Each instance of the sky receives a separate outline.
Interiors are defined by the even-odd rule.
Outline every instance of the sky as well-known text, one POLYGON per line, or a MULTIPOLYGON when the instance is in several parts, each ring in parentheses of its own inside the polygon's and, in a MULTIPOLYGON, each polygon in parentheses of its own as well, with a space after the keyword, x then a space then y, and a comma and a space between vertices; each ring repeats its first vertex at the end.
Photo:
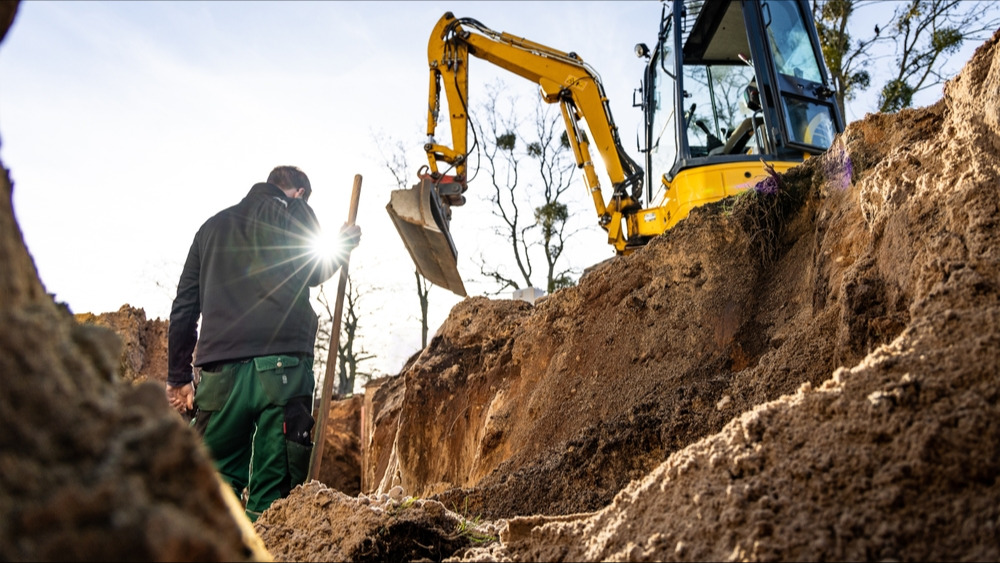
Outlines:
MULTIPOLYGON (((22 1, 13 25, 0 47, 0 158, 11 173, 15 215, 45 288, 74 312, 111 313, 126 304, 143 309, 149 319, 167 319, 180 272, 195 232, 208 217, 237 202, 276 165, 297 165, 309 175, 314 189, 310 202, 325 229, 334 231, 347 219, 353 177, 363 176, 357 222, 364 234, 349 263, 353 282, 363 291, 361 328, 364 349, 377 357, 369 366, 379 375, 394 375, 420 346, 420 315, 412 263, 384 208, 396 183, 386 167, 384 152, 403 142, 413 182, 424 155, 428 79, 426 45, 434 24, 446 11, 563 51, 575 51, 600 74, 626 149, 633 149, 642 114, 631 105, 644 63, 632 53, 635 43, 654 44, 662 4, 658 0, 493 2, 197 1, 30 1, 22 1)), ((466 206, 455 210, 452 229, 469 295, 484 295, 493 288, 474 279, 479 269, 469 261, 481 254, 503 252, 482 226, 487 204, 471 185, 466 206)), ((497 77, 527 100, 537 95, 533 84, 476 59, 470 65, 470 98, 497 77)), ((595 225, 575 237, 572 261, 581 269, 614 255, 595 225)), ((435 286, 430 293, 429 325, 432 335, 461 298, 435 286)), ((876 109, 873 95, 849 105, 848 122, 876 109)), ((588 217, 597 217, 580 181, 579 212, 588 217)), ((940 97, 940 89, 919 97, 917 106, 932 103, 940 97)), ((336 295, 337 277, 325 285, 328 296, 336 295)))

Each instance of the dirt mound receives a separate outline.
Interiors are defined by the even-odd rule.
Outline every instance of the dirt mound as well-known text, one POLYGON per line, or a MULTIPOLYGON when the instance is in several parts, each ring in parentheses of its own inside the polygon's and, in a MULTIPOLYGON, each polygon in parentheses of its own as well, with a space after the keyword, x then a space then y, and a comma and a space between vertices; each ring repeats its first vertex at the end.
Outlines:
POLYGON ((245 518, 233 516, 235 497, 226 495, 199 439, 165 403, 162 383, 126 383, 120 378, 121 340, 107 328, 80 324, 45 292, 12 215, 9 173, 0 166, 0 282, 0 422, 5 429, 0 439, 0 560, 266 560, 270 557, 245 518))
POLYGON ((310 561, 439 561, 457 551, 479 542, 495 541, 496 531, 491 524, 470 522, 447 510, 438 502, 393 494, 351 497, 313 480, 297 488, 294 496, 276 501, 266 512, 269 519, 256 525, 264 541, 273 547, 272 553, 278 561, 302 560, 304 554, 310 561), (309 528, 297 526, 303 522, 310 522, 309 528))
MULTIPOLYGON (((384 492, 397 483, 410 495, 435 499, 454 512, 496 520, 500 540, 453 556, 463 560, 653 560, 998 559, 997 525, 1000 509, 1000 431, 997 426, 1000 364, 1000 208, 1000 56, 997 35, 979 49, 936 106, 889 115, 871 115, 849 127, 832 150, 776 179, 781 189, 775 197, 757 193, 703 208, 638 253, 610 261, 538 305, 473 298, 458 304, 427 348, 381 388, 367 442, 363 489, 384 492)), ((263 525, 312 529, 317 522, 289 511, 262 516, 263 525)), ((267 546, 293 560, 316 560, 310 544, 288 551, 280 539, 267 535, 267 546)), ((286 502, 305 500, 298 489, 286 502)))
POLYGON ((165 384, 167 375, 167 342, 168 322, 160 319, 147 320, 145 310, 125 304, 117 312, 100 314, 82 313, 73 315, 78 323, 105 327, 117 334, 123 343, 118 374, 125 381, 133 383, 152 381, 165 384))

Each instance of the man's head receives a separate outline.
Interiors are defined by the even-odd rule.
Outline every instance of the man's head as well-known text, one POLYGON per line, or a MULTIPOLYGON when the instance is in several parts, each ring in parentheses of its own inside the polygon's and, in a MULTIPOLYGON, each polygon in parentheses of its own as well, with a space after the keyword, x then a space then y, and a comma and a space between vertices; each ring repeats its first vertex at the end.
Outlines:
POLYGON ((290 197, 295 198, 299 197, 307 201, 312 191, 310 182, 306 174, 297 167, 293 166, 278 166, 271 171, 266 182, 277 185, 281 189, 290 197))

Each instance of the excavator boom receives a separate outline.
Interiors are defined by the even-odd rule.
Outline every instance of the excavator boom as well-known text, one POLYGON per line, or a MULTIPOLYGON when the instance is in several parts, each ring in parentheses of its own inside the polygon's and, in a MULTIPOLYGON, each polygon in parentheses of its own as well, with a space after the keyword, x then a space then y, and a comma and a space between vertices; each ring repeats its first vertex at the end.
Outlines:
POLYGON ((577 165, 584 170, 584 178, 594 203, 599 223, 609 234, 609 243, 623 250, 626 238, 621 227, 623 207, 632 206, 642 190, 643 172, 622 148, 602 84, 594 71, 573 53, 565 53, 513 35, 495 32, 475 20, 455 18, 449 11, 440 19, 431 34, 428 45, 429 79, 427 141, 424 147, 428 158, 427 170, 418 174, 420 182, 410 189, 394 191, 387 209, 420 274, 440 286, 464 296, 465 289, 457 269, 457 252, 449 231, 451 208, 465 204, 464 193, 467 189, 468 121, 468 66, 471 55, 485 60, 539 85, 542 97, 547 103, 559 103, 577 165), (614 189, 610 201, 605 202, 590 152, 592 144, 601 156, 614 189), (447 99, 452 147, 435 142, 436 128, 440 117, 442 92, 447 99), (579 121, 586 116, 590 137, 582 131, 579 121))

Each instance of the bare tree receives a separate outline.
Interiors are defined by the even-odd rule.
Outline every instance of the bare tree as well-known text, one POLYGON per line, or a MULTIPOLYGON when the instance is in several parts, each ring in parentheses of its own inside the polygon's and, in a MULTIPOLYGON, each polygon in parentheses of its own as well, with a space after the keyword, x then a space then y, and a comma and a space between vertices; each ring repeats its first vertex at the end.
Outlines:
POLYGON ((472 121, 472 126, 476 129, 481 140, 481 164, 489 176, 492 190, 488 197, 491 213, 501 221, 502 226, 494 228, 494 233, 509 243, 514 262, 520 274, 519 280, 508 275, 501 265, 487 260, 480 253, 479 262, 481 274, 493 280, 498 286, 496 295, 509 288, 518 289, 523 283, 530 287, 532 271, 525 234, 532 224, 525 226, 521 216, 520 201, 515 195, 518 189, 521 155, 515 151, 519 118, 515 111, 516 105, 514 98, 508 97, 506 110, 501 108, 501 94, 506 90, 501 80, 485 86, 486 95, 480 106, 480 112, 485 119, 472 121))
MULTIPOLYGON (((372 134, 374 142, 378 149, 384 165, 392 175, 399 189, 407 189, 407 172, 410 168, 406 156, 406 147, 402 141, 389 139, 383 134, 376 134, 372 134), (388 147, 392 149, 387 153, 382 147, 388 147)), ((428 318, 429 300, 429 291, 432 284, 415 269, 416 288, 421 314, 420 318, 421 326, 421 348, 426 348, 427 344, 429 328, 428 318)))
POLYGON ((366 351, 362 345, 358 345, 357 339, 360 322, 359 310, 362 294, 354 285, 352 279, 348 275, 345 297, 344 317, 342 321, 342 333, 338 349, 338 376, 336 388, 336 393, 342 396, 353 394, 356 381, 366 382, 371 379, 372 375, 370 371, 363 371, 359 368, 363 363, 376 357, 366 351))
POLYGON ((838 104, 843 114, 846 102, 872 85, 873 76, 866 70, 876 58, 876 45, 891 45, 894 52, 895 75, 887 79, 880 90, 879 111, 890 112, 911 106, 915 93, 940 85, 950 77, 944 72, 951 55, 955 54, 965 41, 985 39, 997 29, 996 3, 987 1, 943 0, 910 0, 898 3, 890 21, 873 22, 871 32, 860 39, 852 38, 849 28, 861 11, 886 3, 856 0, 813 0, 813 8, 825 60, 831 72, 838 104))
POLYGON ((318 315, 318 321, 316 341, 314 347, 314 356, 313 371, 318 377, 314 392, 314 402, 318 404, 321 397, 331 341, 334 313, 334 309, 325 293, 325 285, 320 285, 317 294, 314 299, 319 306, 318 315))
POLYGON ((563 195, 573 184, 572 180, 576 168, 575 161, 569 157, 571 149, 567 133, 560 115, 550 110, 552 106, 543 107, 541 101, 537 101, 535 107, 535 140, 527 145, 527 154, 536 161, 543 188, 543 204, 534 210, 534 218, 541 231, 541 242, 546 262, 546 292, 551 293, 560 288, 573 285, 571 270, 565 269, 557 272, 556 267, 566 247, 567 237, 572 233, 567 231, 570 214, 563 195))
MULTIPOLYGON (((359 339, 361 300, 364 293, 354 286, 353 279, 348 274, 337 355, 338 368, 334 393, 341 396, 352 394, 357 380, 364 382, 371 378, 371 373, 360 369, 361 364, 376 357, 365 350, 359 339)), ((334 306, 325 292, 325 286, 321 286, 315 298, 320 307, 319 321, 315 351, 314 372, 325 374, 332 336, 331 332, 334 322, 334 306)), ((317 392, 321 391, 322 385, 317 385, 317 392)))
POLYGON ((517 275, 508 274, 502 263, 479 256, 480 273, 497 284, 496 294, 509 288, 532 287, 535 268, 534 249, 540 246, 545 263, 545 287, 548 293, 573 284, 572 269, 559 267, 567 239, 577 230, 569 228, 571 215, 565 202, 567 190, 572 186, 575 165, 560 113, 539 98, 535 100, 533 119, 526 122, 519 113, 519 101, 516 95, 501 98, 510 89, 500 80, 486 86, 486 95, 478 113, 484 118, 473 122, 482 145, 481 163, 490 180, 492 189, 488 197, 492 214, 499 219, 499 224, 493 231, 507 242, 517 275), (530 162, 535 163, 534 173, 530 173, 530 162), (529 216, 523 210, 526 206, 532 210, 529 216), (534 200, 539 204, 532 206, 529 200, 534 200))

